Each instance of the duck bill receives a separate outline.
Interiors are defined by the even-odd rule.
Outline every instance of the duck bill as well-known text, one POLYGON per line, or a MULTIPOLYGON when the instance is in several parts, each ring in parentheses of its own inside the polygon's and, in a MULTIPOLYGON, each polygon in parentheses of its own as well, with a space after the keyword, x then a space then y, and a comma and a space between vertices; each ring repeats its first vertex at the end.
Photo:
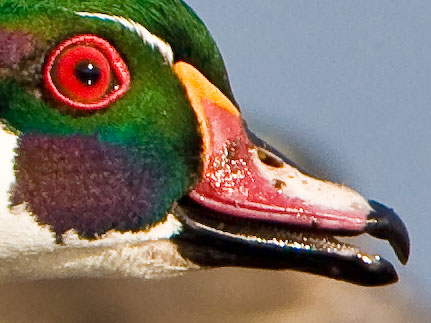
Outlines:
POLYGON ((357 248, 338 242, 333 235, 355 235, 367 233, 390 242, 402 263, 406 263, 409 255, 409 240, 407 231, 403 223, 393 211, 376 202, 369 202, 358 193, 348 187, 310 177, 299 170, 284 157, 259 140, 252 140, 244 124, 239 111, 225 96, 191 65, 181 62, 174 65, 174 70, 184 86, 199 123, 203 144, 202 158, 203 162, 202 177, 186 199, 176 206, 175 211, 189 229, 189 233, 198 234, 200 242, 207 241, 209 245, 202 249, 203 258, 208 265, 228 264, 268 268, 292 268, 366 285, 378 285, 396 281, 396 274, 391 264, 376 254, 371 256, 357 248))

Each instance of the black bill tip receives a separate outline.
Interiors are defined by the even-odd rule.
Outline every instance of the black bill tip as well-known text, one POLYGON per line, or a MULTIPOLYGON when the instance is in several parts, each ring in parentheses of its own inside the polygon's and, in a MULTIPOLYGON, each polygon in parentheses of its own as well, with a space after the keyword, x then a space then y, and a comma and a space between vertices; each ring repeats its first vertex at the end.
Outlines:
POLYGON ((405 265, 409 259, 410 249, 410 242, 407 228, 398 215, 391 209, 375 201, 369 201, 370 206, 375 210, 371 212, 368 217, 367 222, 366 232, 375 237, 380 239, 384 239, 389 241, 401 263, 405 265))

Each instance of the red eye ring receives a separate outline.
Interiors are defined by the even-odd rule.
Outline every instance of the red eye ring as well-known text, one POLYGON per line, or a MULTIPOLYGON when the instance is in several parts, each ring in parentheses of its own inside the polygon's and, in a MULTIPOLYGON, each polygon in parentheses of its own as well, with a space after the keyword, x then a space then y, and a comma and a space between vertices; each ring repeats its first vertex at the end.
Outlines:
POLYGON ((105 107, 117 100, 126 93, 130 85, 130 75, 127 66, 113 46, 105 40, 97 36, 89 34, 83 34, 67 40, 62 43, 52 52, 48 58, 45 66, 44 75, 45 85, 49 92, 59 101, 79 110, 97 110, 105 107), (78 84, 79 80, 71 72, 77 66, 79 62, 88 62, 100 65, 100 83, 93 87, 88 86, 84 84, 78 84), (111 73, 115 76, 116 82, 111 91, 107 93, 111 84, 112 86, 111 73), (61 72, 54 81, 53 75, 57 70, 61 72))

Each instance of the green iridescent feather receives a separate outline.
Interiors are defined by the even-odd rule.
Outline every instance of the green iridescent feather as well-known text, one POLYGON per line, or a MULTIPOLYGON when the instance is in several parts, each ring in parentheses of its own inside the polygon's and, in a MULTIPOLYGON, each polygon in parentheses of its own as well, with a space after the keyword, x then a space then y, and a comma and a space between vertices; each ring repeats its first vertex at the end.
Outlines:
POLYGON ((139 36, 115 22, 79 17, 76 12, 95 12, 126 17, 140 23, 151 32, 171 45, 176 59, 191 63, 224 92, 228 97, 232 97, 223 62, 217 47, 202 22, 182 1, 163 0, 159 1, 129 1, 121 4, 115 1, 65 1, 60 4, 56 1, 0 1, 0 28, 31 33, 33 39, 34 49, 30 57, 10 74, 0 75, 0 117, 12 130, 20 134, 41 134, 46 136, 65 137, 76 135, 97 137, 100 143, 120 147, 135 155, 129 160, 140 161, 135 154, 142 154, 142 165, 158 165, 157 173, 163 186, 153 204, 150 224, 162 219, 173 202, 181 198, 194 183, 199 175, 201 142, 195 115, 188 101, 184 90, 172 69, 164 60, 158 51, 143 43, 139 36), (44 59, 59 43, 73 36, 84 33, 95 34, 109 41, 118 51, 128 66, 132 80, 131 87, 125 96, 102 111, 78 113, 51 98, 44 92, 42 72, 44 59))

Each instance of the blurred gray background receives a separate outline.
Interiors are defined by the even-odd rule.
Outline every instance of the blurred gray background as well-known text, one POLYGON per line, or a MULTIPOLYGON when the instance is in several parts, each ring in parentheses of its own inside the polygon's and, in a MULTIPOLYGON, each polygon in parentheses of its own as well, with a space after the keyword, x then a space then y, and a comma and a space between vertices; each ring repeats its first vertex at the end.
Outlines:
POLYGON ((369 198, 375 199, 395 208, 409 227, 412 243, 412 256, 407 267, 399 265, 391 249, 383 242, 368 243, 371 238, 359 241, 361 245, 382 254, 394 263, 401 278, 400 283, 385 288, 364 288, 304 274, 287 271, 280 272, 234 269, 225 269, 187 274, 183 277, 163 281, 115 280, 79 280, 10 284, 0 288, 0 322, 417 322, 428 322, 431 284, 430 266, 431 258, 431 219, 427 208, 431 198, 429 186, 431 177, 428 166, 431 160, 431 2, 427 1, 413 1, 221 0, 188 0, 190 4, 207 25, 218 43, 226 62, 235 95, 252 129, 285 151, 293 151, 294 158, 317 175, 350 185, 369 198))

